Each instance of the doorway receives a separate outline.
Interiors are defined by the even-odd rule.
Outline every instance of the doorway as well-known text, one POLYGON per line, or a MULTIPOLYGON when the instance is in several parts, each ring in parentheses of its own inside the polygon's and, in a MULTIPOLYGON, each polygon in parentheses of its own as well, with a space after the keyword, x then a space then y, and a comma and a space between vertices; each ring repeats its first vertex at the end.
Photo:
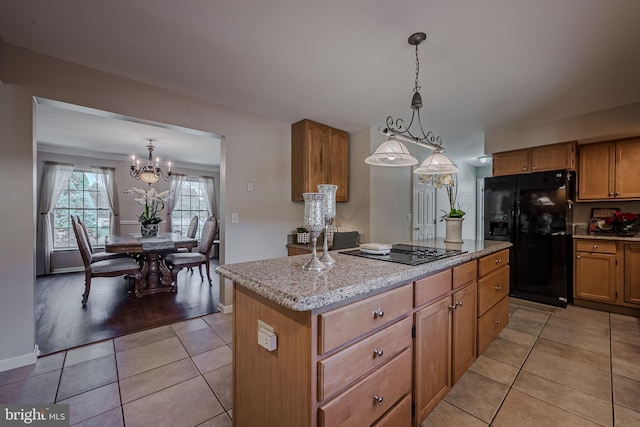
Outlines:
POLYGON ((436 238, 436 213, 435 188, 424 181, 419 174, 413 174, 413 198, 412 203, 413 207, 412 222, 412 240, 432 240, 436 238))

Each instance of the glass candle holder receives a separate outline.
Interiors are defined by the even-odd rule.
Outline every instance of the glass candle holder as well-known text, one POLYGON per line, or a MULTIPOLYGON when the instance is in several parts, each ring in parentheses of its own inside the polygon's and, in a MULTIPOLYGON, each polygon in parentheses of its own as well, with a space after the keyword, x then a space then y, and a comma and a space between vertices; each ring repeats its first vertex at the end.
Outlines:
POLYGON ((319 193, 325 194, 324 205, 324 233, 323 254, 319 261, 326 265, 333 265, 336 261, 330 255, 328 249, 328 242, 329 226, 335 217, 336 213, 336 194, 338 187, 337 185, 329 184, 320 184, 317 186, 319 193))
POLYGON ((325 221, 324 212, 325 194, 321 193, 303 193, 304 203, 305 201, 304 218, 304 225, 310 233, 312 240, 312 256, 310 260, 303 265, 302 269, 309 271, 322 271, 326 266, 318 260, 316 248, 317 239, 324 226, 325 221))

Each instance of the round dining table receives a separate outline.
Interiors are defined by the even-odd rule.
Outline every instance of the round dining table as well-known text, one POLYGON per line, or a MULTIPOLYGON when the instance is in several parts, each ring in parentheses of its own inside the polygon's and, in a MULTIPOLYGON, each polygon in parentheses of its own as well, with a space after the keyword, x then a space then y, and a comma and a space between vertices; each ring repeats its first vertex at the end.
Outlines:
POLYGON ((105 252, 114 253, 125 253, 135 257, 140 261, 141 266, 142 280, 133 288, 134 295, 138 298, 148 294, 173 291, 171 272, 164 261, 165 255, 183 248, 192 248, 198 245, 197 239, 184 236, 178 233, 160 233, 156 236, 150 237, 142 237, 140 232, 120 235, 110 235, 105 238, 105 252))

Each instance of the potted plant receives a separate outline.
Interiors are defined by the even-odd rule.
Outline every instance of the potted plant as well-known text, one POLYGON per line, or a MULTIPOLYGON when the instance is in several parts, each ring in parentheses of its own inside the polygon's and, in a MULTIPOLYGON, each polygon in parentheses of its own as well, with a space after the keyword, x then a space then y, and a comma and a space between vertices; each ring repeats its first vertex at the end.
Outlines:
POLYGON ((420 180, 424 183, 430 182, 433 186, 440 189, 444 188, 447 194, 449 202, 449 211, 442 210, 443 214, 440 220, 446 222, 446 232, 444 241, 448 243, 462 243, 463 241, 461 234, 462 230, 462 222, 464 219, 465 212, 461 210, 457 199, 458 193, 457 178, 455 174, 447 174, 443 175, 421 175, 420 180))
POLYGON ((630 212, 616 212, 613 216, 606 219, 605 222, 612 225, 613 230, 620 236, 627 237, 631 237, 635 235, 638 231, 640 227, 640 214, 634 214, 630 212))
POLYGON ((164 208, 165 203, 168 199, 170 191, 164 191, 159 193, 153 188, 145 190, 132 187, 125 191, 125 194, 137 194, 140 196, 134 200, 145 206, 144 211, 138 216, 138 220, 141 224, 141 233, 143 237, 149 237, 156 236, 158 233, 159 223, 163 220, 159 216, 160 211, 164 208))
POLYGON ((310 234, 306 228, 304 227, 297 227, 296 232, 297 230, 297 243, 300 244, 305 244, 309 243, 310 238, 310 234))

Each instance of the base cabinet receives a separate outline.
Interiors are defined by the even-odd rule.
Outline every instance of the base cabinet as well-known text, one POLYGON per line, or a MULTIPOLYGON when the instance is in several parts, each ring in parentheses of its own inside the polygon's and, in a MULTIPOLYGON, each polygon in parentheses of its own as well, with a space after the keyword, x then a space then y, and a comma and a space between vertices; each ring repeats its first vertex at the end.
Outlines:
POLYGON ((599 240, 579 240, 575 242, 574 278, 575 282, 574 291, 574 297, 576 298, 599 302, 612 303, 616 303, 616 243, 599 240))
POLYGON ((634 304, 640 306, 640 243, 635 244, 624 244, 624 302, 628 304, 634 304))

